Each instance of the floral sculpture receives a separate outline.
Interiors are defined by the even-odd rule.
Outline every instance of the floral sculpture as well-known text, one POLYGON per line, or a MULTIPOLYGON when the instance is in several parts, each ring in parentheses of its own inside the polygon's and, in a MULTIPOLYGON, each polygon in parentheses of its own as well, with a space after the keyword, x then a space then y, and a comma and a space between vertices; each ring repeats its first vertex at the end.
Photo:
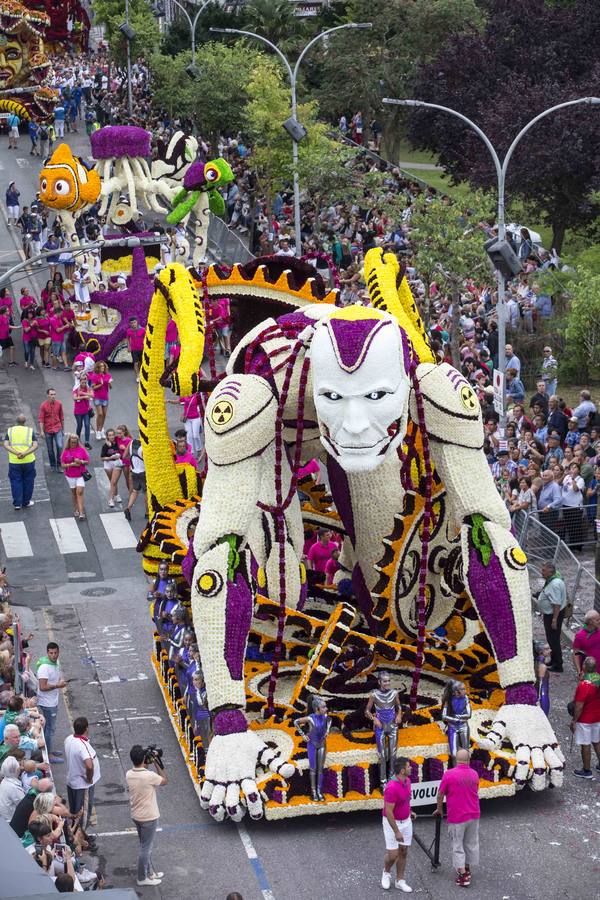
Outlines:
POLYGON ((59 92, 40 87, 48 72, 51 64, 44 51, 43 34, 50 21, 45 12, 28 8, 17 0, 0 0, 0 87, 2 94, 0 101, 0 111, 15 113, 24 119, 48 120, 59 92), (49 97, 53 102, 50 107, 45 102, 49 97), (14 90, 15 98, 10 96, 14 90))
POLYGON ((217 189, 232 181, 235 176, 226 160, 220 158, 207 162, 195 161, 187 170, 183 178, 183 188, 172 198, 173 208, 166 220, 173 225, 186 220, 192 211, 195 215, 195 250, 193 256, 193 264, 197 266, 204 262, 208 240, 209 212, 222 216, 225 211, 225 202, 217 189))
POLYGON ((80 246, 75 224, 75 219, 94 204, 100 195, 101 185, 98 173, 80 157, 75 157, 67 144, 62 143, 58 145, 41 170, 39 176, 39 194, 41 202, 48 208, 58 212, 65 227, 72 247, 80 246))
MULTIPOLYGON (((290 310, 247 328, 206 407, 205 434, 209 464, 199 503, 159 466, 148 479, 155 516, 142 541, 147 561, 162 554, 181 566, 191 585, 191 604, 214 731, 208 750, 199 745, 181 704, 180 685, 157 634, 157 671, 204 807, 216 818, 270 817, 381 806, 381 775, 372 727, 364 712, 383 663, 404 709, 396 751, 411 758, 414 780, 438 780, 448 762, 448 747, 440 725, 442 692, 450 679, 464 682, 472 711, 473 758, 483 796, 509 794, 528 783, 534 790, 561 784, 564 760, 550 724, 536 702, 526 557, 511 534, 509 517, 496 492, 482 451, 483 431, 478 401, 459 371, 435 361, 412 297, 395 258, 374 250, 366 254, 365 275, 372 306, 337 308, 335 295, 294 261, 268 260, 227 271, 211 266, 204 279, 209 296, 229 296, 240 324, 249 324, 249 301, 290 310), (327 525, 345 536, 340 560, 346 583, 342 597, 322 589, 308 596, 302 554, 305 525, 327 525), (311 799, 306 743, 294 726, 317 694, 327 701, 332 723, 322 789, 325 804, 311 799), (305 477, 300 486, 309 500, 300 506, 297 471, 316 456, 327 466, 331 497, 305 477), (198 518, 192 547, 180 518, 198 518)), ((164 400, 157 385, 140 393, 140 428, 161 417, 164 400)), ((168 308, 176 308, 180 277, 175 270, 159 289, 168 308)), ((196 371, 201 358, 182 339, 182 372, 196 371)), ((181 300, 192 291, 196 273, 181 275, 181 300)), ((148 337, 158 364, 163 324, 148 337)), ((187 303, 188 328, 199 315, 195 298, 187 303)), ((194 385, 188 373, 181 392, 194 385)))

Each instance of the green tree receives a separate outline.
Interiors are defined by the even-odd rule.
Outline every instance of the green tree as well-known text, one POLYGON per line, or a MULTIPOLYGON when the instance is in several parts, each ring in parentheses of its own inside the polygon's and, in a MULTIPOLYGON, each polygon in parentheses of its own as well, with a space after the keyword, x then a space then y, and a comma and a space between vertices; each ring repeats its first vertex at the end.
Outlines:
POLYGON ((480 192, 475 198, 468 211, 462 210, 458 204, 445 197, 421 198, 414 205, 410 221, 414 264, 425 287, 422 313, 425 323, 429 323, 429 302, 430 286, 434 281, 452 297, 454 317, 450 331, 453 361, 456 366, 459 362, 458 351, 458 326, 460 293, 467 279, 473 277, 485 282, 489 272, 489 266, 483 245, 487 236, 478 224, 490 216, 492 208, 492 199, 480 192))
POLYGON ((576 281, 572 282, 569 289, 572 297, 571 305, 567 320, 565 357, 574 362, 579 374, 579 379, 588 379, 591 369, 600 369, 600 276, 582 267, 577 273, 576 281))
POLYGON ((172 116, 178 115, 191 117, 201 132, 215 144, 218 133, 234 133, 241 129, 245 123, 244 109, 248 101, 248 79, 251 72, 261 58, 261 52, 241 41, 231 45, 211 42, 197 47, 196 64, 201 74, 197 81, 190 79, 185 70, 191 61, 191 52, 187 51, 177 54, 174 58, 156 53, 150 58, 150 67, 153 78, 153 101, 157 108, 164 109, 172 116))
POLYGON ((372 22, 372 29, 342 32, 331 40, 330 47, 316 47, 306 70, 308 83, 314 88, 323 113, 336 122, 342 113, 352 114, 361 109, 365 124, 377 117, 383 127, 383 152, 391 161, 398 162, 399 145, 403 131, 404 114, 395 107, 382 107, 381 96, 408 97, 419 66, 436 52, 442 42, 451 35, 480 30, 484 23, 484 16, 476 0, 394 0, 348 0, 340 21, 372 22))
MULTIPOLYGON (((125 0, 93 0, 92 8, 96 22, 104 26, 112 58, 120 67, 126 64, 127 40, 118 29, 125 22, 125 0)), ((159 46, 161 39, 158 23, 145 0, 130 0, 129 7, 129 22, 135 33, 131 48, 132 59, 142 56, 147 59, 159 46)))
POLYGON ((291 48, 296 46, 307 33, 307 28, 304 21, 295 15, 294 5, 287 0, 252 0, 243 7, 247 29, 263 36, 279 47, 285 52, 291 48))
MULTIPOLYGON (((199 17, 195 30, 196 46, 200 47, 205 42, 214 40, 216 36, 210 33, 210 27, 226 27, 242 29, 246 28, 248 24, 245 6, 237 7, 232 11, 226 11, 224 7, 218 3, 212 2, 205 7, 199 17)), ((170 56, 174 56, 191 48, 190 26, 186 18, 182 15, 174 19, 165 32, 161 45, 161 51, 170 56)), ((188 11, 193 22, 197 10, 189 4, 188 11)))
MULTIPOLYGON (((270 59, 263 59, 253 70, 248 86, 249 101, 245 118, 253 149, 252 161, 256 170, 260 186, 266 197, 269 211, 275 192, 289 186, 293 178, 292 143, 282 124, 290 114, 290 92, 279 67, 270 59)), ((298 105, 298 117, 309 133, 299 145, 299 163, 298 168, 301 191, 314 200, 324 196, 342 199, 352 197, 361 189, 356 183, 356 177, 349 165, 351 153, 329 137, 327 126, 318 120, 318 107, 315 101, 298 105)))

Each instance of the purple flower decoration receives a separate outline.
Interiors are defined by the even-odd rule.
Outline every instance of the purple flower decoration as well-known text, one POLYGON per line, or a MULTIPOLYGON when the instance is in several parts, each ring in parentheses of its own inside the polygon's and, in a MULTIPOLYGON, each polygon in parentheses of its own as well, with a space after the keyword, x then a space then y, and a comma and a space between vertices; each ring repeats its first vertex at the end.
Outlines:
POLYGON ((92 154, 96 160, 127 156, 132 157, 149 157, 151 152, 151 134, 141 127, 135 126, 107 126, 92 133, 90 137, 92 154))
POLYGON ((204 172, 205 167, 203 161, 195 161, 190 166, 184 175, 183 186, 187 191, 197 190, 205 185, 204 172))
POLYGON ((132 251, 132 270, 131 275, 127 280, 127 287, 125 291, 91 292, 90 297, 92 303, 97 303, 119 312, 121 318, 114 330, 109 334, 84 333, 85 340, 96 339, 100 345, 100 350, 97 355, 97 359, 108 359, 121 342, 125 340, 130 318, 135 316, 141 326, 146 327, 149 309, 154 290, 153 280, 148 274, 144 251, 143 247, 134 247, 132 251))

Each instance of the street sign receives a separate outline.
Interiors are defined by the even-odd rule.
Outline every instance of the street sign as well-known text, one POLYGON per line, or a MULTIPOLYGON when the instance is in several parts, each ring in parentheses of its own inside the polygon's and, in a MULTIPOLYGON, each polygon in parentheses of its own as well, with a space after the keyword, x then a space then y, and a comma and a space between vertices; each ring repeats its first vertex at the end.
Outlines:
POLYGON ((411 807, 418 806, 431 805, 437 803, 437 796, 441 780, 436 781, 418 782, 411 785, 411 807))
POLYGON ((499 370, 495 369, 493 373, 493 386, 494 390, 493 401, 494 409, 498 414, 502 415, 504 411, 504 374, 499 370))

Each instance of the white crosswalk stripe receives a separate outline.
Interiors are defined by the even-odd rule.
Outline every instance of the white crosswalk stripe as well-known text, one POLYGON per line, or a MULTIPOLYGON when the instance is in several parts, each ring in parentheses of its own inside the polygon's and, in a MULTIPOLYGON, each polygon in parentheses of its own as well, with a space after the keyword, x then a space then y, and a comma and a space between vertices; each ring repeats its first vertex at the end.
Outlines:
POLYGON ((5 553, 7 558, 31 557, 34 555, 24 522, 16 522, 0 523, 0 533, 5 553))
POLYGON ((31 164, 29 160, 25 158, 16 158, 16 160, 15 160, 17 164, 20 168, 30 167, 31 164))
POLYGON ((62 518, 56 519, 50 518, 49 523, 55 538, 60 553, 64 555, 74 553, 87 552, 87 548, 84 540, 76 520, 72 518, 62 518))
POLYGON ((129 523, 126 519, 123 512, 108 513, 100 514, 100 518, 112 547, 114 550, 133 548, 137 546, 138 540, 134 532, 129 523))

